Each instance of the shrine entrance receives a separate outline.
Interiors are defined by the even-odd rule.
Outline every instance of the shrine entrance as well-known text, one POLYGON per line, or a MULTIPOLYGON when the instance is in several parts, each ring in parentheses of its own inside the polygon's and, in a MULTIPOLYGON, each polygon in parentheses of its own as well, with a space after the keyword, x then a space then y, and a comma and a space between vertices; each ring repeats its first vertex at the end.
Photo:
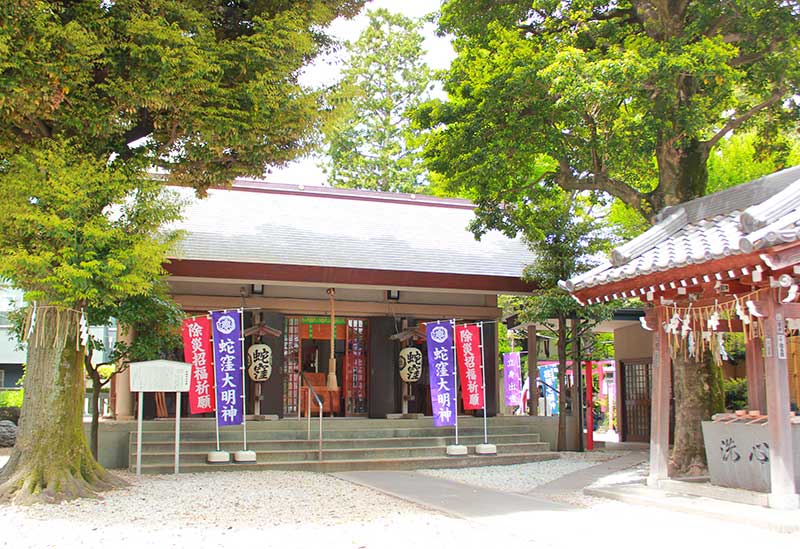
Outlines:
POLYGON ((337 416, 366 417, 368 413, 368 368, 367 362, 368 320, 361 318, 336 318, 333 339, 333 349, 331 349, 331 325, 329 317, 315 316, 287 317, 285 321, 283 389, 284 416, 296 415, 299 405, 301 413, 305 413, 305 400, 298 397, 300 377, 297 370, 302 370, 313 386, 325 387, 332 350, 336 363, 336 374, 339 390, 328 392, 324 413, 337 416))

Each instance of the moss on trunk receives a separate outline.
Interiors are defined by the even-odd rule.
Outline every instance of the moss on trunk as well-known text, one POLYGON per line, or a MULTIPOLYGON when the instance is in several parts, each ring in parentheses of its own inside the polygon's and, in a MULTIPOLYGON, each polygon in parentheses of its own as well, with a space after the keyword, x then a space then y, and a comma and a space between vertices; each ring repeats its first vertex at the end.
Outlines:
POLYGON ((77 316, 75 312, 48 307, 40 307, 35 329, 28 341, 26 373, 24 384, 25 393, 16 444, 7 465, 0 472, 0 500, 23 504, 42 502, 54 502, 81 497, 94 497, 100 491, 124 484, 106 471, 93 457, 86 440, 83 428, 84 373, 83 358, 84 348, 77 345, 77 316))

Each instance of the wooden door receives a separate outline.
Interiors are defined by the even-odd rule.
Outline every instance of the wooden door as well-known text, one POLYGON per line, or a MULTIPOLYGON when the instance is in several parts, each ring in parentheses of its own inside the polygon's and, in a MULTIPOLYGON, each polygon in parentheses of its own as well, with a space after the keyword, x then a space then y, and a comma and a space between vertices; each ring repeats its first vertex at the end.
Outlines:
POLYGON ((651 388, 651 358, 620 362, 620 371, 622 378, 622 441, 650 442, 651 388))

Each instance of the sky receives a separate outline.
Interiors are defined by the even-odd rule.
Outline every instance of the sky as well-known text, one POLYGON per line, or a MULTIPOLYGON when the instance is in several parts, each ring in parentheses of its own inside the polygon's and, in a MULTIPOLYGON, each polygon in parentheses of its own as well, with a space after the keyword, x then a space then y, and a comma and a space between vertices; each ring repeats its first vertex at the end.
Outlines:
MULTIPOLYGON (((331 24, 329 31, 340 40, 356 40, 361 32, 366 28, 368 20, 365 14, 370 9, 384 8, 392 12, 401 13, 409 17, 418 18, 436 10, 438 6, 437 0, 373 0, 366 3, 361 15, 350 20, 338 19, 331 24)), ((272 182, 317 185, 325 184, 325 175, 317 165, 320 159, 306 157, 290 163, 287 167, 278 169, 272 168, 270 173, 266 175, 265 179, 272 182)), ((425 60, 432 69, 446 69, 455 55, 448 39, 435 36, 433 24, 427 24, 423 30, 424 46, 427 52, 425 60)), ((334 84, 337 80, 340 72, 338 67, 339 55, 332 58, 322 59, 307 69, 301 80, 303 84, 314 87, 334 84)))

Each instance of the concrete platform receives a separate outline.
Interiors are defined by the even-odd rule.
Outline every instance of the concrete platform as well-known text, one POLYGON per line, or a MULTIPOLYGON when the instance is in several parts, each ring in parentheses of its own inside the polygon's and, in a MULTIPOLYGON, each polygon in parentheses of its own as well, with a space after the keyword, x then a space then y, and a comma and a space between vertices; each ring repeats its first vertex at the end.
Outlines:
POLYGON ((410 471, 360 471, 334 474, 337 478, 376 490, 381 492, 457 518, 471 519, 529 511, 569 511, 571 507, 543 499, 525 495, 513 494, 433 477, 410 471))
POLYGON ((654 506, 669 510, 759 527, 783 533, 800 532, 800 511, 783 511, 752 505, 692 494, 680 494, 660 488, 654 488, 641 484, 632 484, 601 487, 589 487, 583 490, 586 495, 607 498, 637 505, 654 506))

